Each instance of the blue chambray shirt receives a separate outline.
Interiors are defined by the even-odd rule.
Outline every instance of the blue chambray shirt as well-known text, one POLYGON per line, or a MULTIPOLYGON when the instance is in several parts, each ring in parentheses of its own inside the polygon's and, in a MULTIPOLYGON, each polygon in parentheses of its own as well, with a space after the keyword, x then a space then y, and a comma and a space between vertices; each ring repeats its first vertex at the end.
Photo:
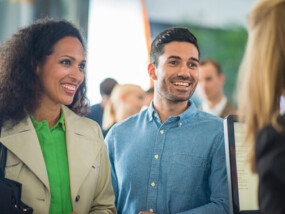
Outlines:
POLYGON ((179 213, 188 214, 228 214, 228 200, 225 155, 222 119, 200 111, 189 101, 190 107, 183 113, 177 116, 170 116, 166 122, 162 124, 158 115, 151 104, 149 108, 130 118, 120 123, 114 125, 105 139, 110 159, 112 174, 112 182, 116 198, 116 204, 118 213, 129 214, 136 214, 142 211, 153 212, 157 214, 179 213))

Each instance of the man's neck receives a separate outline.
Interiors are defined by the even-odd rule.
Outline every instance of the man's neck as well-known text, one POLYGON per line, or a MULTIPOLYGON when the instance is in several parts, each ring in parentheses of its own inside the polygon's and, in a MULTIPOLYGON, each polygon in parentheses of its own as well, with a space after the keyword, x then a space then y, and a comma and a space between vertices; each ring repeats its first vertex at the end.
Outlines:
POLYGON ((188 100, 180 102, 175 102, 171 101, 156 97, 154 97, 154 108, 157 112, 159 115, 161 122, 163 123, 171 116, 176 116, 182 113, 189 107, 188 104, 188 100))

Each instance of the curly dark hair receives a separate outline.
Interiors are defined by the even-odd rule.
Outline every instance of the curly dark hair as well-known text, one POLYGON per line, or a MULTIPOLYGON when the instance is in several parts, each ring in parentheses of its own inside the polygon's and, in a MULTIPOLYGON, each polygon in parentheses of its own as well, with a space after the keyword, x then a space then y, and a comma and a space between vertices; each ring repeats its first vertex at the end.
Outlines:
MULTIPOLYGON (((27 27, 23 28, 13 35, 11 39, 4 43, 0 48, 0 117, 3 121, 12 120, 13 124, 17 124, 19 122, 25 117, 27 113, 32 113, 39 105, 39 98, 41 93, 41 89, 39 79, 36 74, 36 70, 37 66, 43 64, 48 56, 52 54, 55 43, 66 36, 76 37, 81 43, 86 55, 86 50, 85 41, 79 29, 69 22, 65 20, 55 20, 47 18, 36 21, 27 27)), ((86 82, 84 78, 83 82, 80 86, 75 94, 73 102, 68 107, 76 113, 80 115, 86 115, 88 111, 88 100, 86 96, 86 82)))

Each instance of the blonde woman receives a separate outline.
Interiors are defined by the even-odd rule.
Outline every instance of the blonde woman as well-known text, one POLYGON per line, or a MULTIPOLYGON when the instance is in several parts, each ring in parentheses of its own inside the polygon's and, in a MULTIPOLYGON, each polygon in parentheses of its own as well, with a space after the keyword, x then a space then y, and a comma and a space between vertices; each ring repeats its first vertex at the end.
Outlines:
POLYGON ((248 42, 240 73, 239 80, 242 86, 239 98, 239 110, 241 118, 247 125, 246 129, 248 142, 255 142, 251 153, 252 159, 252 169, 257 171, 260 180, 259 187, 259 205, 262 213, 272 213, 277 214, 285 213, 285 117, 280 115, 280 97, 285 94, 285 4, 285 0, 261 0, 254 6, 249 15, 248 20, 248 27, 249 35, 248 42))
POLYGON ((119 85, 119 84, 114 87, 109 100, 105 107, 103 117, 103 129, 107 130, 111 128, 112 125, 121 121, 129 117, 134 114, 138 113, 141 109, 144 104, 145 93, 140 86, 138 86, 133 84, 129 84, 119 85))

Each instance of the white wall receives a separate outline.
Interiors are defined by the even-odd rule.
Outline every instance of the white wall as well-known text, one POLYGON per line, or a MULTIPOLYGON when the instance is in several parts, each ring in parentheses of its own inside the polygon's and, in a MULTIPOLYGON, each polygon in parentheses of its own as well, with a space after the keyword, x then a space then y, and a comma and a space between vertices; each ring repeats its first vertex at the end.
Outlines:
POLYGON ((140 85, 143 89, 147 89, 150 83, 147 71, 148 56, 145 37, 143 17, 141 12, 142 10, 140 0, 90 0, 89 15, 88 38, 87 74, 88 97, 90 100, 91 104, 99 102, 101 98, 99 92, 99 85, 102 80, 107 77, 111 77, 117 80, 120 84, 131 83, 140 85))

